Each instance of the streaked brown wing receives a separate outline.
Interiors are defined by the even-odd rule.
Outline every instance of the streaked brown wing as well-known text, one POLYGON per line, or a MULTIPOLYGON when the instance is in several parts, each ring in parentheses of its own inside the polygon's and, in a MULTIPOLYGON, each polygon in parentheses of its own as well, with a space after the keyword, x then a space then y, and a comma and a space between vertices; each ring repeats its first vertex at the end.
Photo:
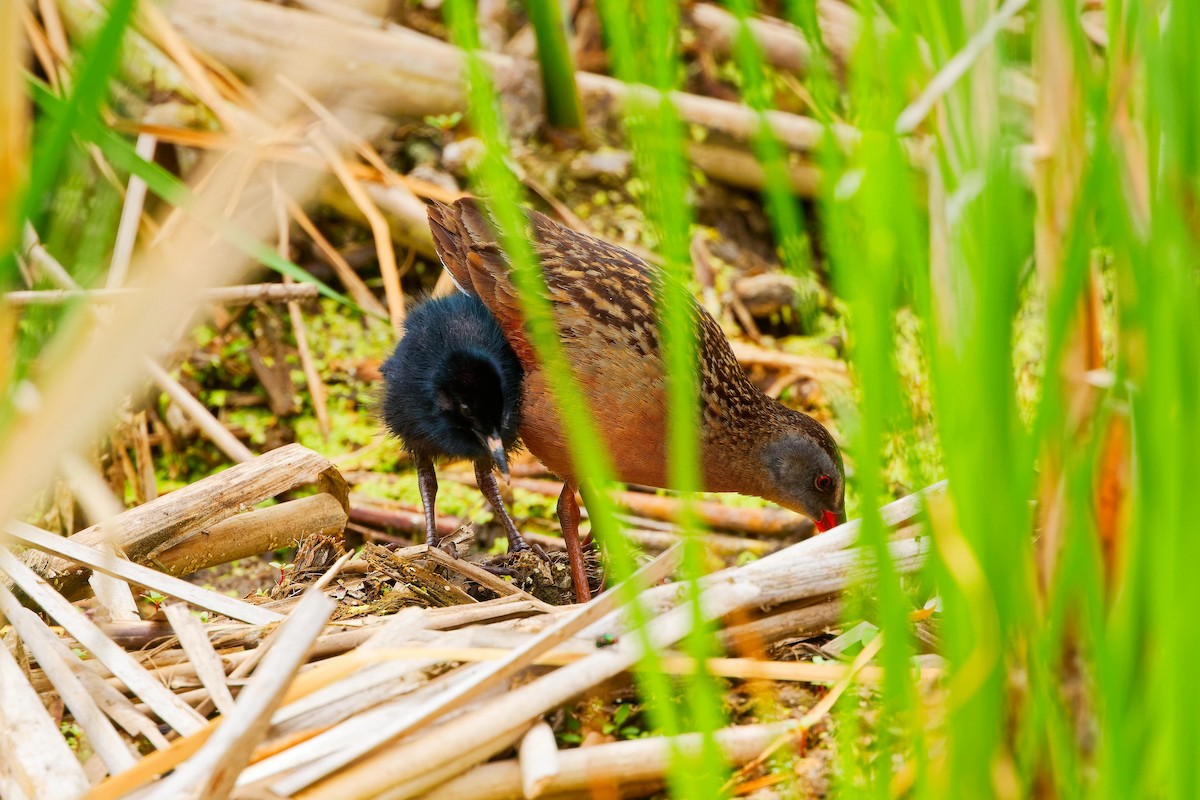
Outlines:
MULTIPOLYGON (((570 351, 574 341, 593 340, 599 334, 612 346, 635 348, 644 356, 657 355, 658 340, 653 311, 653 267, 627 251, 561 226, 538 212, 529 212, 532 237, 563 344, 570 351)), ((428 212, 437 252, 460 288, 479 297, 496 317, 519 358, 528 370, 537 363, 525 333, 523 316, 507 260, 492 234, 491 226, 474 199, 464 198, 451 205, 434 204, 428 212)))

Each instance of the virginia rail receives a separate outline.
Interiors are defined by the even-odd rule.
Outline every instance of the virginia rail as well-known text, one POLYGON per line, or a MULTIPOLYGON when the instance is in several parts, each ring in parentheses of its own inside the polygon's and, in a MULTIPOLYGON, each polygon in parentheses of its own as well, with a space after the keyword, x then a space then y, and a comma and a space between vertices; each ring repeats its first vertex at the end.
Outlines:
MULTIPOLYGON (((667 479, 665 376, 655 309, 655 286, 668 279, 665 273, 622 248, 569 229, 536 212, 528 212, 529 235, 540 262, 564 352, 598 425, 620 481, 662 488, 667 479)), ((697 329, 700 382, 703 489, 759 496, 808 516, 822 532, 844 520, 844 475, 841 454, 829 432, 815 420, 768 397, 746 378, 717 322, 693 299, 691 313, 697 329)), ((591 599, 578 534, 579 511, 575 495, 578 480, 545 378, 526 335, 509 264, 477 203, 468 197, 451 205, 435 204, 429 208, 430 225, 440 258, 461 290, 479 298, 494 315, 525 370, 520 431, 525 446, 565 482, 557 507, 578 600, 591 599)))
POLYGON ((401 440, 415 460, 427 529, 427 544, 437 547, 436 518, 437 480, 433 462, 441 458, 468 458, 474 461, 477 483, 505 527, 511 551, 529 549, 505 508, 493 471, 493 465, 507 476, 507 453, 517 446, 523 369, 493 316, 476 297, 460 294, 426 301, 413 309, 406 320, 404 336, 381 368, 384 384, 381 407, 383 420, 390 432, 401 440))

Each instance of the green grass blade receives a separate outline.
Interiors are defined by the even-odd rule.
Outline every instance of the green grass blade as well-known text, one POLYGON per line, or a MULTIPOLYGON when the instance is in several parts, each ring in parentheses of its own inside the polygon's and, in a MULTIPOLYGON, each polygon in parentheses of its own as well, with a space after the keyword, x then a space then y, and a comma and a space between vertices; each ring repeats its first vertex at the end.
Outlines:
POLYGON ((551 124, 562 128, 579 129, 583 126, 584 118, 575 79, 573 60, 561 3, 556 0, 531 0, 526 6, 537 42, 537 52, 545 95, 547 115, 551 124))

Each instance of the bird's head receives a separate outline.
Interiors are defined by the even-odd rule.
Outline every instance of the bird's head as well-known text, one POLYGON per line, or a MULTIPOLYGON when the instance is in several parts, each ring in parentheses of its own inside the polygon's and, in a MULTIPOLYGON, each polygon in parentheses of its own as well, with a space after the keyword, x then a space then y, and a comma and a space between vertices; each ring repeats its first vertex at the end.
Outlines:
POLYGON ((763 494, 785 507, 803 514, 813 520, 817 529, 822 532, 845 522, 844 497, 845 484, 843 461, 837 445, 823 426, 808 416, 788 410, 786 422, 760 452, 771 491, 763 494))
POLYGON ((520 398, 520 379, 511 375, 494 359, 484 353, 456 352, 442 364, 436 379, 436 400, 442 422, 448 433, 462 443, 461 448, 482 448, 504 475, 508 474, 506 452, 516 442, 518 434, 520 398))

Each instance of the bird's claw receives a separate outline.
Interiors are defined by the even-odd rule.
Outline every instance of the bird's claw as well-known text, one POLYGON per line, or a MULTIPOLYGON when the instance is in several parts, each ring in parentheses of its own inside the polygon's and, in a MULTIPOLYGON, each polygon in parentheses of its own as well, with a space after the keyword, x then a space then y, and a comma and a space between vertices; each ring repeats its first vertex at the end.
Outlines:
POLYGON ((459 558, 457 548, 450 537, 442 538, 432 533, 427 536, 426 544, 429 549, 439 549, 446 553, 453 558, 459 558))
POLYGON ((544 561, 549 562, 550 558, 540 546, 535 544, 531 545, 522 537, 510 538, 509 547, 509 553, 516 553, 528 551, 532 552, 544 561))

